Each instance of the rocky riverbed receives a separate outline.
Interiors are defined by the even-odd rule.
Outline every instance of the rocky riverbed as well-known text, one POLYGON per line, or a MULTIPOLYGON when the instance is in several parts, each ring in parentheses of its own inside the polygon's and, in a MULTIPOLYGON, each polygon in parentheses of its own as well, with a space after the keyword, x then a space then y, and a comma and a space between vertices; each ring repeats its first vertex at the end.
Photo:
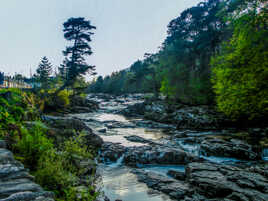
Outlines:
POLYGON ((180 106, 176 108, 170 108, 160 101, 149 104, 144 101, 143 95, 114 96, 101 94, 89 95, 89 100, 99 104, 99 109, 94 112, 68 115, 72 118, 79 119, 92 129, 94 133, 101 137, 104 143, 99 154, 98 172, 101 177, 98 183, 99 189, 105 194, 99 199, 107 201, 112 200, 134 201, 191 200, 223 200, 227 201, 236 200, 248 201, 252 200, 261 201, 268 200, 268 178, 267 149, 252 144, 252 132, 260 139, 267 137, 267 128, 252 128, 245 130, 237 129, 227 120, 223 116, 207 106, 180 106), (243 136, 250 139, 243 141, 243 136))

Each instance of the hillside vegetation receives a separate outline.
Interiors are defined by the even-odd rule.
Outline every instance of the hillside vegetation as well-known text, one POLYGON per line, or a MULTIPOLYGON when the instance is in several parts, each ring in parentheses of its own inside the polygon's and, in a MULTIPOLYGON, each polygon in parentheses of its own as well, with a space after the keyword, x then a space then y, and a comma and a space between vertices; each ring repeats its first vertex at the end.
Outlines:
POLYGON ((155 54, 150 54, 146 53, 143 61, 138 60, 126 70, 116 72, 109 76, 104 77, 100 76, 92 82, 89 88, 89 92, 98 92, 118 94, 129 93, 140 93, 153 92, 156 96, 160 93, 164 94, 169 101, 194 105, 207 104, 216 104, 219 110, 234 119, 245 118, 251 119, 263 117, 268 113, 267 101, 268 86, 267 82, 268 74, 267 51, 268 53, 268 37, 267 26, 268 22, 267 11, 267 1, 259 0, 228 0, 224 1, 214 0, 208 0, 197 5, 182 12, 180 16, 172 20, 168 25, 168 35, 161 47, 159 52, 155 54))

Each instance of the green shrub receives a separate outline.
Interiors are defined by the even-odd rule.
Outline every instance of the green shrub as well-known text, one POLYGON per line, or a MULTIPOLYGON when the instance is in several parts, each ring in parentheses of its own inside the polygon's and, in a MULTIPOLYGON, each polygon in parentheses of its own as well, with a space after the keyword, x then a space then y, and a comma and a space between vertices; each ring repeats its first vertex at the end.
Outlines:
POLYGON ((23 163, 28 167, 32 169, 36 168, 37 164, 37 163, 42 156, 44 154, 51 149, 52 149, 53 145, 51 141, 44 135, 45 131, 44 126, 40 123, 36 123, 30 130, 22 129, 22 134, 21 138, 15 146, 18 153, 18 155, 23 156, 23 163))
MULTIPOLYGON (((83 135, 79 135, 78 137, 66 141, 59 150, 51 149, 49 150, 39 158, 37 171, 35 173, 36 181, 47 190, 50 190, 55 192, 58 201, 76 201, 77 193, 74 186, 78 183, 78 177, 81 171, 76 165, 75 161, 78 159, 82 160, 85 159, 92 158, 92 155, 83 144, 83 135)), ((93 201, 96 197, 96 193, 92 190, 88 191, 82 193, 82 199, 79 200, 89 201, 93 201)))
POLYGON ((70 95, 68 91, 67 90, 63 90, 59 92, 56 98, 57 104, 64 106, 62 107, 66 107, 70 104, 69 95, 70 95))

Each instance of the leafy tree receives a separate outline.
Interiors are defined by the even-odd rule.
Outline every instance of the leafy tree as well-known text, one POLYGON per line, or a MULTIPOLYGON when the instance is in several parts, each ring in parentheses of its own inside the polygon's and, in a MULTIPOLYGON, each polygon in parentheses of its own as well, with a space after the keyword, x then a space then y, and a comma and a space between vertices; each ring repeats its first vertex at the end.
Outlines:
POLYGON ((40 82, 41 82, 43 88, 46 89, 49 87, 49 78, 52 72, 52 66, 48 59, 45 57, 43 57, 36 71, 40 82))
POLYGON ((213 67, 213 76, 212 78, 214 90, 215 90, 217 103, 219 110, 236 119, 243 117, 247 117, 250 119, 261 117, 268 114, 268 85, 267 83, 268 77, 268 19, 267 10, 264 10, 258 14, 257 10, 243 15, 239 18, 234 20, 235 29, 232 37, 228 42, 223 43, 221 52, 211 59, 211 64, 213 67))
POLYGON ((91 25, 90 21, 88 21, 81 17, 77 18, 70 18, 63 24, 64 28, 63 33, 64 31, 64 36, 67 41, 72 42, 72 46, 67 46, 63 53, 65 57, 64 66, 66 68, 67 72, 66 80, 64 84, 58 91, 63 90, 64 88, 73 86, 76 80, 83 75, 89 73, 93 75, 95 70, 95 66, 87 65, 85 56, 91 56, 92 52, 89 42, 91 42, 91 36, 94 34, 90 31, 97 28, 91 25))

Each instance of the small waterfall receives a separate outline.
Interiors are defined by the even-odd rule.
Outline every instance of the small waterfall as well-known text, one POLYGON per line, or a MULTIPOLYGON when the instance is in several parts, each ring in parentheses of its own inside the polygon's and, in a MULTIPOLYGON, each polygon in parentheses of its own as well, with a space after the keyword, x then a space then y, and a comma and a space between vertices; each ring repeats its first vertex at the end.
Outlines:
POLYGON ((268 148, 264 148, 262 152, 262 159, 266 161, 268 161, 268 148))
POLYGON ((118 160, 114 163, 109 166, 111 167, 118 167, 122 165, 125 155, 123 153, 119 159, 118 157, 118 160))

